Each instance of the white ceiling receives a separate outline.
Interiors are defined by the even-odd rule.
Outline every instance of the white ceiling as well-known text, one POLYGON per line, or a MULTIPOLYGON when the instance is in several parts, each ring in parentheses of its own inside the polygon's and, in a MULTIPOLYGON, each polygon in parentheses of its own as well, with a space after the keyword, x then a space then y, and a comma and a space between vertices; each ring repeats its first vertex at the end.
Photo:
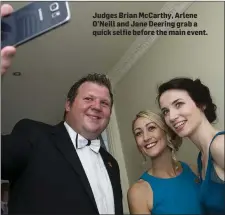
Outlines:
MULTIPOLYGON (((92 36, 92 17, 95 12, 103 13, 104 12, 108 13, 129 12, 133 13, 144 12, 159 12, 165 2, 70 2, 71 17, 71 21, 67 24, 31 41, 19 47, 12 67, 7 74, 3 77, 1 82, 2 86, 2 116, 1 114, 2 123, 1 128, 3 133, 10 133, 14 125, 22 118, 28 118, 41 121, 52 124, 58 123, 62 119, 66 94, 75 81, 84 75, 95 72, 107 74, 121 58, 135 40, 136 36, 106 36, 96 37, 92 36), (15 72, 21 72, 23 76, 17 77, 12 75, 15 72)), ((16 10, 29 2, 9 2, 16 10)))

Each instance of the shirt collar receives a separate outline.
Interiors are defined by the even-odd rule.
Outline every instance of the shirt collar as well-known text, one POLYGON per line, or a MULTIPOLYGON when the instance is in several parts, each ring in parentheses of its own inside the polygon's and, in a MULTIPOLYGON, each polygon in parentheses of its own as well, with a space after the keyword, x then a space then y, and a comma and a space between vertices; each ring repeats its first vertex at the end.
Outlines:
MULTIPOLYGON (((64 125, 66 128, 68 132, 72 142, 75 148, 76 149, 77 149, 76 142, 77 132, 76 132, 70 127, 66 121, 65 120, 64 125)), ((78 134, 78 139, 77 144, 78 142, 78 148, 82 148, 88 141, 87 139, 82 136, 83 135, 78 134)), ((99 141, 101 140, 95 139, 97 140, 92 140, 92 144, 93 143, 91 147, 93 151, 98 152, 100 147, 100 143, 99 141)))

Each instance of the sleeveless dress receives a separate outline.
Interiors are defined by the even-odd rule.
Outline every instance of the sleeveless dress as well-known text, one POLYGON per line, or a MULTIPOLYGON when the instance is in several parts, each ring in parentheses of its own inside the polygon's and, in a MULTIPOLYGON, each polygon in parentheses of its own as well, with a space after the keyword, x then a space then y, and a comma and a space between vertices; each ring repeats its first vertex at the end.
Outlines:
MULTIPOLYGON (((201 187, 200 196, 201 200, 204 210, 204 214, 213 214, 218 215, 225 214, 225 205, 224 207, 225 201, 225 183, 218 176, 214 168, 211 154, 209 149, 208 163, 205 177, 204 181, 200 176, 201 183, 201 187)), ((198 169, 201 177, 202 168, 201 157, 201 153, 199 153, 198 160, 198 169)), ((210 144, 210 147, 215 138, 219 135, 224 135, 225 131, 221 131, 216 134, 213 138, 210 144)))
POLYGON ((193 172, 189 166, 186 163, 182 162, 181 163, 183 170, 181 174, 173 178, 169 178, 167 179, 163 178, 159 178, 152 176, 145 171, 141 177, 141 179, 149 183, 153 191, 153 209, 150 214, 201 214, 202 210, 200 200, 200 183, 199 179, 193 172))

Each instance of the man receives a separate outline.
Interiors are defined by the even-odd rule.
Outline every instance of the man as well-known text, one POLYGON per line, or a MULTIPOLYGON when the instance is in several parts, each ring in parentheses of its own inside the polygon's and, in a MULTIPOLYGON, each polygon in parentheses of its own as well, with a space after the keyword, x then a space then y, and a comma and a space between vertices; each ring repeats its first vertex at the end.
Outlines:
MULTIPOLYGON (((97 74, 91 74, 81 79, 73 85, 69 91, 65 107, 64 121, 55 126, 51 126, 43 123, 25 119, 17 123, 10 135, 2 136, 2 178, 10 181, 9 214, 77 214, 123 214, 122 201, 122 193, 120 181, 119 167, 115 159, 106 151, 101 147, 98 138, 102 131, 107 127, 110 118, 113 101, 110 82, 105 75, 97 74)), ((1 59, 10 64, 11 59, 8 55, 1 59)), ((5 72, 9 66, 4 66, 0 69, 5 72)))

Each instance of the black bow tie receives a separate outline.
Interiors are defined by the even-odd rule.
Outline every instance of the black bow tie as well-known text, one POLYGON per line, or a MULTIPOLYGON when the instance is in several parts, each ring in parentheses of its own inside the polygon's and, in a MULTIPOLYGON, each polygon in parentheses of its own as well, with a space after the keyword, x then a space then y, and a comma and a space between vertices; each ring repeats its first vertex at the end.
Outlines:
POLYGON ((94 152, 98 153, 100 148, 100 140, 88 140, 84 138, 79 138, 79 141, 78 138, 78 133, 76 136, 76 148, 78 149, 82 148, 86 146, 90 146, 90 147, 94 152))

